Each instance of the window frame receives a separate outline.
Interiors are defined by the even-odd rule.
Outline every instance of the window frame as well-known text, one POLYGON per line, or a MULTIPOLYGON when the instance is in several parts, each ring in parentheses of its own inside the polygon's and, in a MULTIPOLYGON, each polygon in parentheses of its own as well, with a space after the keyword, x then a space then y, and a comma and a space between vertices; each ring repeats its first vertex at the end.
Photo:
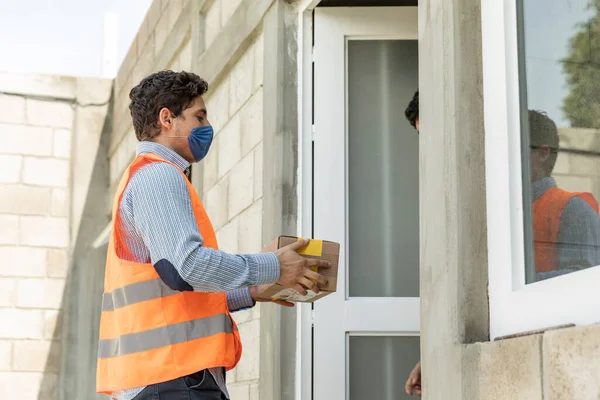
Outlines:
POLYGON ((597 286, 600 281, 600 266, 525 285, 526 257, 532 257, 525 244, 526 226, 524 222, 525 208, 532 206, 524 202, 522 195, 530 190, 522 182, 524 170, 521 149, 527 143, 522 143, 521 96, 526 95, 520 84, 519 65, 521 60, 518 38, 518 0, 481 0, 481 9, 483 84, 485 141, 486 194, 487 210, 490 328, 491 340, 504 336, 568 324, 585 325, 600 322, 600 291, 597 286))

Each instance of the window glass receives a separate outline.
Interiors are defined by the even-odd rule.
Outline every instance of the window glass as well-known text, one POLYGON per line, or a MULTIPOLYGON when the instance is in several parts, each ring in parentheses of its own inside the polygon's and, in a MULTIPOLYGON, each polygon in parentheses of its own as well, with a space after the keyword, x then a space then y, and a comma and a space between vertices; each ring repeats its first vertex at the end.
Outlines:
POLYGON ((405 377, 409 376, 415 365, 419 360, 420 352, 420 337, 404 336, 350 336, 348 343, 349 347, 348 351, 349 361, 348 371, 349 375, 349 400, 410 400, 414 398, 405 393, 405 377))
POLYGON ((526 249, 527 247, 526 278, 529 283, 600 265, 600 220, 597 202, 600 197, 600 0, 520 0, 518 15, 519 25, 521 132, 526 249))
POLYGON ((349 297, 419 297, 419 211, 418 135, 402 114, 396 111, 404 109, 406 101, 416 90, 418 66, 418 45, 416 40, 349 40, 348 45, 348 158, 347 167, 348 179, 349 297))

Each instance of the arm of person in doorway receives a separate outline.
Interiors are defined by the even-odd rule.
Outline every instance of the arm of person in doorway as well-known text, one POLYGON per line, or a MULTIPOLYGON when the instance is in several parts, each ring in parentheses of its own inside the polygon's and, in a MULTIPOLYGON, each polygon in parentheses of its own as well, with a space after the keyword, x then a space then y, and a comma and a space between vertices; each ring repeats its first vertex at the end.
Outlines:
POLYGON ((415 395, 420 397, 422 395, 421 380, 421 364, 419 361, 410 374, 405 385, 405 390, 408 395, 415 395))
POLYGON ((596 210, 592 209, 584 200, 578 197, 574 197, 568 202, 563 211, 560 224, 558 240, 558 259, 559 269, 567 269, 578 270, 600 265, 600 217, 596 210))
POLYGON ((194 216, 186 183, 180 171, 174 166, 164 163, 155 163, 141 169, 131 178, 130 185, 133 208, 133 218, 135 226, 150 252, 151 261, 165 282, 177 290, 190 290, 206 292, 227 292, 228 304, 231 311, 252 307, 255 303, 250 286, 273 284, 280 278, 280 264, 276 254, 270 253, 235 255, 205 247, 194 216))
POLYGON ((592 209, 584 200, 578 197, 573 197, 567 204, 562 212, 557 245, 558 268, 552 271, 536 273, 536 280, 539 281, 574 272, 580 270, 600 265, 600 217, 596 210, 592 209))

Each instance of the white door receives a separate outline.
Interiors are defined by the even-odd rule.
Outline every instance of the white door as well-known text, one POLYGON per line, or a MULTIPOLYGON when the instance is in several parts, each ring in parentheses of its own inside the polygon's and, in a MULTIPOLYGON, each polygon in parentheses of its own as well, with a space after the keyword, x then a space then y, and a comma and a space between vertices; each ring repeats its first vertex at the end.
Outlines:
POLYGON ((341 250, 338 292, 314 303, 314 332, 313 365, 314 400, 395 400, 408 398, 404 393, 404 382, 419 358, 419 298, 418 135, 405 119, 404 112, 418 85, 417 7, 352 8, 316 8, 314 16, 314 237, 341 242, 341 250))

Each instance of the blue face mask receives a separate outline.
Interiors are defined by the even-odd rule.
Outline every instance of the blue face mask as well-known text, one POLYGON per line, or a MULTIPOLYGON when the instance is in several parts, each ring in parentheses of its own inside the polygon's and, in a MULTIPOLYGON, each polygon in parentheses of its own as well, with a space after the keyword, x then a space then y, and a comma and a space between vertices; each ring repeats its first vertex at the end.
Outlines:
POLYGON ((166 136, 167 137, 176 138, 187 137, 190 150, 194 158, 195 162, 198 162, 205 158, 211 146, 214 135, 214 131, 212 126, 202 126, 192 129, 190 129, 181 119, 179 120, 190 132, 189 136, 176 135, 166 136))
POLYGON ((196 162, 198 162, 205 158, 209 150, 214 136, 214 132, 213 127, 209 125, 210 126, 202 126, 192 129, 188 141, 191 152, 194 157, 196 162))

